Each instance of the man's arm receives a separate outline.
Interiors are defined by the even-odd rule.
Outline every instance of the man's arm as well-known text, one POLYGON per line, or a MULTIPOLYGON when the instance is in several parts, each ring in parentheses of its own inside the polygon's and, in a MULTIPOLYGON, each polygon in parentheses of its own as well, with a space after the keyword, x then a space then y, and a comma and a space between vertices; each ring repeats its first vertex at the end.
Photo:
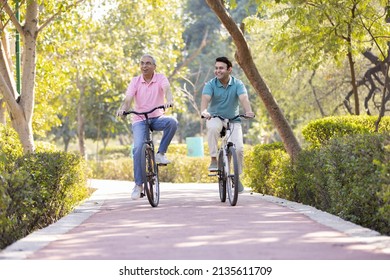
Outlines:
POLYGON ((174 106, 173 105, 173 98, 171 90, 169 85, 166 85, 163 89, 166 101, 166 108, 174 106))
POLYGON ((209 119, 211 118, 211 116, 209 112, 207 111, 208 105, 211 99, 211 96, 203 94, 202 93, 201 106, 201 114, 204 118, 209 119))
POLYGON ((123 113, 128 110, 130 109, 133 98, 132 96, 128 95, 126 95, 124 100, 122 104, 118 110, 116 115, 119 116, 123 116, 123 113))
POLYGON ((248 94, 243 94, 239 95, 239 100, 244 109, 246 117, 252 118, 256 115, 252 112, 250 101, 249 103, 249 99, 248 94))

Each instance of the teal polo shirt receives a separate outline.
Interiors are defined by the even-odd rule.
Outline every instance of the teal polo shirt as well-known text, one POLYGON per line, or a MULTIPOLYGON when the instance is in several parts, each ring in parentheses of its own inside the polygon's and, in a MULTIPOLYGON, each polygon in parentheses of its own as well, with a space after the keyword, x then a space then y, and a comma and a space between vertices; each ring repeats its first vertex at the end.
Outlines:
MULTIPOLYGON (((202 95, 207 95, 211 96, 208 111, 211 115, 220 115, 226 118, 232 118, 239 114, 239 95, 248 93, 242 81, 232 76, 231 76, 228 84, 225 89, 222 84, 216 77, 207 82, 203 88, 202 95)), ((238 118, 236 121, 240 121, 238 118)))

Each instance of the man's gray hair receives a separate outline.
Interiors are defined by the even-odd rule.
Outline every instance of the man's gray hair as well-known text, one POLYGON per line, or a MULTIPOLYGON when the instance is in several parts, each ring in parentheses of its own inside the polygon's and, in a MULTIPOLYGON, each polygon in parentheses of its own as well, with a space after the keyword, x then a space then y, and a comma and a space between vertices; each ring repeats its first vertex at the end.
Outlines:
POLYGON ((144 57, 150 57, 148 58, 152 59, 153 64, 156 65, 156 61, 154 57, 152 55, 148 54, 143 54, 145 55, 142 55, 141 59, 144 57))

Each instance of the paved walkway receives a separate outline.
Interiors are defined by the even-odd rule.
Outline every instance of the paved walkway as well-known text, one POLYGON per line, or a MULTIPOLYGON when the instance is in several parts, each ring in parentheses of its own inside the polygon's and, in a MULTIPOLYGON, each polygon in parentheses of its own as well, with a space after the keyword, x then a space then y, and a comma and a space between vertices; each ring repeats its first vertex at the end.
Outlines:
POLYGON ((151 207, 146 198, 134 201, 130 199, 132 183, 123 181, 91 180, 91 187, 97 188, 92 197, 70 214, 51 226, 33 233, 0 252, 0 259, 14 260, 21 259, 48 260, 190 260, 375 260, 390 260, 390 237, 382 236, 375 232, 342 220, 336 217, 307 206, 268 196, 253 194, 248 190, 240 194, 237 206, 232 207, 227 203, 220 203, 216 184, 178 184, 162 183, 160 205, 156 208, 151 207))

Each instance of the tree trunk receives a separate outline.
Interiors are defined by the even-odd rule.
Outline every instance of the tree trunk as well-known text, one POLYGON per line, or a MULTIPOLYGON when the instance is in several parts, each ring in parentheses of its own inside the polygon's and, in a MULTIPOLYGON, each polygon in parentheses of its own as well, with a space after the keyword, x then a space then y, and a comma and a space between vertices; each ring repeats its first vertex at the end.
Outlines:
POLYGON ((325 117, 326 115, 321 105, 319 98, 318 98, 316 90, 314 85, 313 84, 313 80, 316 74, 316 70, 314 70, 309 80, 309 84, 311 88, 311 90, 313 94, 315 101, 320 112, 322 117, 325 117))
POLYGON ((390 92, 389 87, 390 89, 389 78, 389 58, 387 58, 388 61, 384 63, 383 68, 383 73, 385 78, 382 96, 380 111, 378 118, 375 123, 375 132, 378 132, 379 130, 379 124, 381 120, 385 114, 386 108, 386 104, 390 99, 390 92))
POLYGON ((0 99, 0 123, 4 125, 6 124, 6 114, 5 116, 6 110, 5 103, 3 99, 0 99))
POLYGON ((84 119, 82 111, 83 103, 83 96, 84 92, 80 92, 80 99, 77 108, 77 130, 78 134, 79 150, 80 154, 84 157, 85 157, 85 128, 84 119))
POLYGON ((351 78, 351 83, 353 92, 355 109, 355 115, 360 115, 360 108, 358 92, 356 80, 356 76, 355 72, 353 56, 351 52, 348 52, 348 59, 350 68, 351 78))
MULTIPOLYGON (((32 120, 34 104, 34 95, 36 60, 36 40, 38 33, 38 21, 39 7, 36 1, 28 1, 25 20, 25 25, 22 27, 12 16, 11 19, 23 38, 22 82, 22 86, 20 96, 16 89, 15 82, 12 71, 11 62, 8 57, 7 45, 3 43, 3 38, 0 48, 0 90, 8 106, 12 125, 18 134, 25 153, 34 152, 34 142, 32 126, 32 120)), ((7 3, 4 3, 4 9, 11 14, 10 8, 7 3)))
POLYGON ((206 0, 209 7, 213 10, 232 37, 237 49, 236 54, 236 59, 254 88, 262 100, 269 113, 276 128, 282 139, 285 149, 293 161, 301 150, 301 148, 290 126, 272 95, 268 87, 260 75, 251 55, 249 48, 243 34, 226 10, 223 3, 223 0, 206 0))
MULTIPOLYGON (((34 152, 35 148, 33 134, 32 125, 31 121, 29 122, 22 116, 17 116, 19 117, 15 117, 12 121, 12 125, 15 130, 18 134, 24 151, 24 153, 30 153, 34 152)), ((15 114, 12 115, 15 116, 15 114)))

